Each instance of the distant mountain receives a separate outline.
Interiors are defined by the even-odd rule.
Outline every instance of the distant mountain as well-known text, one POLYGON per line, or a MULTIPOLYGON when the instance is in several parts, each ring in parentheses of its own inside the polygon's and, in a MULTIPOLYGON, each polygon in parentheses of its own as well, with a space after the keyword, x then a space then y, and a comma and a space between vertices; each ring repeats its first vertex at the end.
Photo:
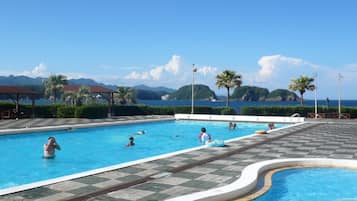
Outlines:
POLYGON ((162 97, 175 91, 176 90, 164 87, 151 87, 144 85, 138 85, 133 87, 135 91, 136 99, 145 100, 161 100, 162 98, 162 97))
POLYGON ((235 88, 235 89, 231 97, 239 100, 246 101, 261 101, 265 100, 269 93, 269 90, 265 88, 263 88, 252 86, 243 86, 241 87, 235 88))
MULTIPOLYGON (((194 88, 194 95, 195 99, 201 100, 205 100, 216 99, 216 95, 214 91, 209 88, 208 86, 204 85, 195 85, 194 88)), ((192 87, 191 85, 187 85, 180 88, 175 92, 170 94, 170 99, 181 100, 188 100, 192 98, 192 87)))
MULTIPOLYGON (((38 92, 44 92, 43 86, 43 82, 48 78, 43 78, 39 77, 37 78, 33 78, 25 76, 15 76, 11 75, 9 76, 0 76, 0 85, 19 86, 26 86, 26 88, 30 88, 38 92)), ((163 87, 151 87, 144 85, 139 85, 134 87, 136 96, 137 99, 148 100, 161 100, 161 96, 172 93, 176 90, 174 89, 163 87)), ((101 83, 94 81, 96 80, 85 78, 81 78, 79 79, 69 79, 68 82, 71 85, 92 85, 101 86, 112 90, 116 90, 118 86, 112 85, 108 85, 101 83)))
POLYGON ((299 100, 299 97, 293 92, 289 91, 285 89, 277 89, 275 90, 274 90, 268 95, 266 100, 269 101, 295 101, 299 100))
POLYGON ((41 77, 33 78, 25 76, 17 76, 11 75, 9 76, 0 76, 0 85, 18 86, 22 86, 29 85, 33 86, 38 85, 42 85, 44 79, 46 78, 39 78, 41 77))
POLYGON ((101 86, 112 90, 116 90, 117 86, 113 85, 108 85, 101 83, 97 82, 94 80, 86 78, 80 78, 78 79, 69 79, 68 82, 70 85, 92 85, 101 86))
MULTIPOLYGON (((48 78, 40 78, 42 77, 33 78, 25 76, 17 76, 11 75, 9 76, 0 76, 0 85, 17 86, 36 86, 44 84, 42 83, 48 78)), ((69 78, 68 83, 72 85, 96 85, 100 86, 114 90, 116 89, 116 85, 108 85, 101 83, 99 83, 91 79, 81 78, 79 79, 70 79, 69 78)))
POLYGON ((163 93, 147 90, 135 89, 135 95, 136 99, 143 100, 161 100, 161 96, 166 94, 164 91, 163 93))
MULTIPOLYGON (((268 89, 254 86, 244 86, 237 88, 233 91, 232 98, 245 101, 296 101, 300 99, 295 93, 284 89, 277 89, 269 93, 268 89)), ((165 87, 151 87, 144 85, 138 85, 133 87, 135 91, 136 98, 143 100, 160 100, 168 94, 170 94, 169 99, 183 100, 187 100, 191 99, 191 85, 184 86, 177 90, 165 87)), ((8 76, 0 76, 0 85, 21 86, 32 89, 42 95, 44 90, 43 83, 47 78, 37 77, 38 78, 33 78, 25 76, 17 76, 12 75, 8 76)), ((210 99, 217 99, 215 92, 205 85, 195 85, 195 99, 207 100, 210 99)), ((109 89, 116 90, 117 86, 113 85, 108 85, 94 81, 96 80, 84 78, 78 79, 69 79, 68 82, 73 85, 98 85, 109 89)), ((223 96, 218 99, 225 99, 225 97, 223 96)))
POLYGON ((241 86, 243 87, 235 88, 235 89, 231 97, 234 99, 236 99, 244 101, 297 101, 299 98, 295 93, 285 89, 280 89, 274 90, 270 93, 268 89, 252 86, 241 86))
POLYGON ((177 90, 165 87, 150 87, 146 85, 138 85, 136 86, 132 87, 135 89, 137 89, 151 91, 158 92, 162 92, 171 93, 177 90))

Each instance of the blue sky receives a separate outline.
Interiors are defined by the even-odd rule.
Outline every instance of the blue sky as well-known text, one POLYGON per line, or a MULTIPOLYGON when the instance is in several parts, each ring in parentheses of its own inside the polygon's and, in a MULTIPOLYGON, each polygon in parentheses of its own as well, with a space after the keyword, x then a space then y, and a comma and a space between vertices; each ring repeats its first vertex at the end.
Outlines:
MULTIPOLYGON (((0 5, 0 75, 10 75, 47 76, 51 74, 64 74, 71 78, 91 78, 104 83, 130 86, 140 84, 175 88, 191 83, 192 76, 191 69, 193 63, 199 69, 195 76, 198 83, 209 85, 219 94, 225 94, 224 89, 219 90, 214 86, 216 74, 226 69, 233 70, 243 75, 243 85, 254 85, 274 89, 287 87, 291 79, 303 74, 310 76, 317 72, 318 95, 321 99, 338 97, 337 74, 342 73, 342 99, 357 99, 355 78, 357 78, 357 15, 355 11, 357 1, 349 0, 312 1, 304 0, 234 0, 230 1, 192 0, 113 1, 69 1, 1 0, 0 5)), ((306 92, 305 97, 313 99, 314 92, 306 92)))

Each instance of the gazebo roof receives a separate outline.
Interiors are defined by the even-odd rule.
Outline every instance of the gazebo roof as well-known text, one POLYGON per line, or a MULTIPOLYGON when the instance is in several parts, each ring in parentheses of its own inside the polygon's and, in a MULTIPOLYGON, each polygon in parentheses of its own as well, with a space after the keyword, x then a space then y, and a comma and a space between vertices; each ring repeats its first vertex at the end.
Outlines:
POLYGON ((15 86, 0 86, 0 94, 37 94, 37 93, 29 89, 24 88, 15 86))
POLYGON ((65 91, 69 91, 78 92, 81 86, 89 87, 92 94, 93 93, 111 93, 115 91, 99 86, 89 85, 90 86, 82 85, 65 85, 63 89, 65 91))

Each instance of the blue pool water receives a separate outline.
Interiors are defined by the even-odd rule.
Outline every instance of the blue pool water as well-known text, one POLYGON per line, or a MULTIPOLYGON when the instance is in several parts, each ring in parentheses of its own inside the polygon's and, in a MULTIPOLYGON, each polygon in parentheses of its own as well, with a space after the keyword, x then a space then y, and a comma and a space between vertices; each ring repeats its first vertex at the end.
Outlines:
POLYGON ((304 168, 300 169, 293 169, 281 171, 274 174, 272 180, 273 184, 270 190, 260 198, 256 199, 258 201, 312 201, 319 200, 328 201, 357 200, 357 187, 356 183, 357 179, 357 171, 348 169, 334 168, 304 168))
MULTIPOLYGON (((213 139, 221 139, 225 140, 244 136, 253 133, 257 130, 267 128, 267 124, 243 123, 237 123, 237 130, 229 130, 227 122, 182 121, 165 121, 163 122, 147 123, 104 127, 81 129, 76 129, 69 131, 58 131, 24 134, 0 136, 0 189, 72 174, 149 157, 194 147, 200 146, 198 137, 201 127, 206 127, 213 139), (43 152, 43 144, 47 143, 47 138, 54 135, 63 150, 56 152, 56 158, 47 160, 42 158, 43 152), (126 147, 129 137, 139 130, 146 130, 146 135, 134 135, 136 145, 132 147, 126 147)), ((280 128, 283 125, 275 125, 280 128)))

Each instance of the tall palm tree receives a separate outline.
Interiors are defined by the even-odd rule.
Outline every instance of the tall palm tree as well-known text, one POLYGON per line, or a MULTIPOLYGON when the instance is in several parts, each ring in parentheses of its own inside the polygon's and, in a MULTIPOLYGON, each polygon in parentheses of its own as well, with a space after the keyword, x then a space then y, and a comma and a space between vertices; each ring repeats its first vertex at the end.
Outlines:
POLYGON ((65 91, 62 97, 62 98, 65 102, 68 107, 68 105, 70 106, 74 106, 76 105, 77 97, 77 93, 73 91, 65 91))
POLYGON ((117 92, 116 90, 115 98, 120 104, 135 103, 135 97, 134 90, 132 88, 128 87, 117 87, 117 92))
POLYGON ((81 86, 78 91, 77 94, 77 105, 82 105, 84 103, 88 103, 88 102, 92 97, 90 96, 91 92, 90 88, 87 86, 81 86))
POLYGON ((63 99, 67 102, 65 103, 70 103, 72 106, 77 105, 75 106, 80 106, 84 103, 88 103, 88 99, 89 101, 92 97, 90 96, 91 92, 89 87, 87 86, 81 86, 77 92, 72 91, 68 91, 63 94, 63 99))
POLYGON ((300 100, 300 104, 303 105, 304 102, 303 95, 306 91, 306 90, 310 90, 311 91, 315 90, 315 85, 311 83, 314 82, 314 78, 311 78, 307 76, 300 76, 299 78, 291 80, 291 84, 289 85, 289 89, 293 91, 299 91, 299 92, 301 96, 300 100))
POLYGON ((47 80, 46 79, 44 83, 45 87, 45 95, 48 97, 53 96, 54 100, 55 103, 56 101, 56 100, 60 93, 63 89, 64 85, 68 84, 67 83, 67 79, 66 76, 62 75, 50 75, 47 80))
POLYGON ((240 87, 242 83, 242 77, 240 74, 236 74, 234 71, 226 70, 216 76, 216 84, 218 88, 220 88, 225 87, 227 90, 227 94, 226 107, 230 107, 229 106, 230 88, 240 87))

